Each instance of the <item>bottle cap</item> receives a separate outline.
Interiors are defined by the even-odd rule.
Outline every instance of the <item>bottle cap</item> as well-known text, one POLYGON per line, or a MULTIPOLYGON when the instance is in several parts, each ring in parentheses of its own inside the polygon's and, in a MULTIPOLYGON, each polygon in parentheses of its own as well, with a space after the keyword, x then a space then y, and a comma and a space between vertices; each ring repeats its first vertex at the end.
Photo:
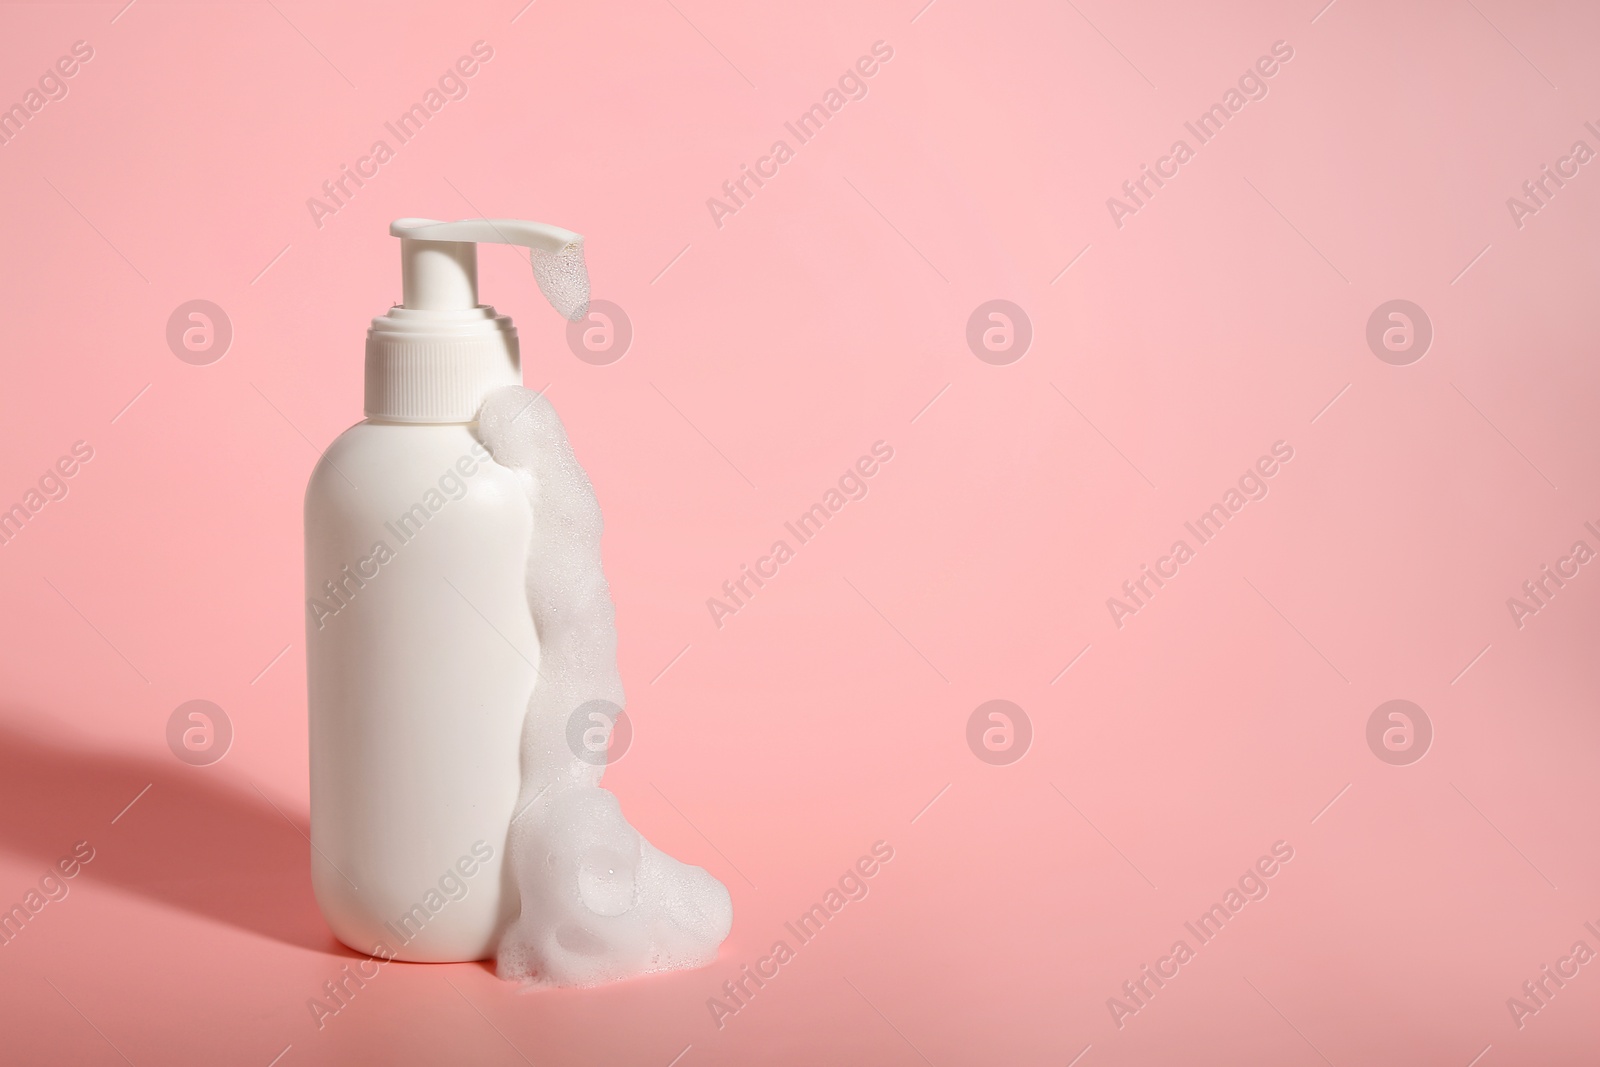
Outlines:
POLYGON ((477 244, 488 242, 528 247, 535 277, 542 293, 556 310, 571 321, 580 321, 588 311, 589 289, 581 236, 557 227, 519 220, 479 219, 448 222, 407 218, 392 222, 390 234, 401 239, 403 302, 371 322, 366 349, 365 410, 367 417, 395 422, 444 423, 473 421, 486 396, 496 388, 522 383, 516 331, 510 319, 477 302, 477 244))

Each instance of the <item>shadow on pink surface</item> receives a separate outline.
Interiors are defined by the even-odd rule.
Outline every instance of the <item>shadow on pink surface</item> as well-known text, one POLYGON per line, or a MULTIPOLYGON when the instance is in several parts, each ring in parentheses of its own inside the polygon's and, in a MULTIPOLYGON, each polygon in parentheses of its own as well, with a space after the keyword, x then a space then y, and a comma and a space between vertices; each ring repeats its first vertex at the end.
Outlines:
POLYGON ((285 943, 332 954, 350 954, 328 931, 312 895, 304 815, 280 811, 252 786, 236 788, 217 767, 196 767, 85 748, 73 748, 22 733, 9 723, 0 723, 0 810, 9 813, 0 823, 0 848, 50 867, 84 840, 96 850, 77 878, 105 884, 285 943))

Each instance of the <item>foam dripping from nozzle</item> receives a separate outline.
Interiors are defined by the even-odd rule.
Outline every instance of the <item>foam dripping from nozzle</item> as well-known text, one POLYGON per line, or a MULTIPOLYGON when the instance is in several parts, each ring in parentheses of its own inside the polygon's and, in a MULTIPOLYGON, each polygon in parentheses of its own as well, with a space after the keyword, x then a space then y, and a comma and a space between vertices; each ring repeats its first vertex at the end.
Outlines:
MULTIPOLYGON (((602 515, 588 478, 574 455, 559 417, 544 396, 514 385, 491 393, 478 416, 481 436, 496 462, 517 472, 530 501, 534 519, 525 572, 526 596, 540 644, 538 675, 528 704, 521 742, 522 783, 508 837, 508 861, 521 912, 504 932, 496 950, 500 977, 541 985, 586 986, 655 971, 703 966, 713 961, 732 926, 732 904, 727 888, 710 873, 662 853, 628 823, 615 796, 599 784, 605 767, 579 756, 568 731, 575 713, 599 705, 620 710, 624 697, 617 664, 615 614, 601 562, 602 515)), ((549 288, 544 290, 554 306, 566 313, 549 288)))
POLYGON ((551 305, 566 319, 574 322, 582 320, 587 312, 590 298, 589 281, 584 255, 583 244, 581 240, 566 245, 556 252, 550 252, 538 247, 531 248, 531 264, 539 289, 551 305))

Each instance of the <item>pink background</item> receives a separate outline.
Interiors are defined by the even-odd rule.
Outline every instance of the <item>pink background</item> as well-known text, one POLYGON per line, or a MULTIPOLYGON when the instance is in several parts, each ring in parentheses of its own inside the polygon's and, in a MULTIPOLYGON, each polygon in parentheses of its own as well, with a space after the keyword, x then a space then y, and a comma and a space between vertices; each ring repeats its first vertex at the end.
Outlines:
POLYGON ((499 2, 432 6, 118 3, 0 7, 0 104, 10 105, 80 39, 95 55, 0 153, 6 389, 0 391, 0 505, 10 507, 79 439, 95 455, 0 554, 0 904, 16 903, 80 839, 96 857, 0 954, 0 1058, 9 1063, 938 1064, 1580 1064, 1600 1040, 1600 963, 1590 963, 1520 1029, 1505 1002, 1600 924, 1598 570, 1588 565, 1519 630, 1506 601, 1600 522, 1593 317, 1600 179, 1590 163, 1519 229, 1505 203, 1600 121, 1599 10, 1492 0, 1195 5, 921 3, 499 2), (482 294, 519 323, 527 384, 548 389, 601 496, 635 744, 606 780, 652 841, 722 877, 735 896, 735 930, 714 966, 590 991, 518 993, 483 966, 390 965, 319 1030, 306 1003, 354 957, 331 940, 308 886, 301 497, 317 452, 361 415, 362 331, 399 293, 392 217, 486 215, 547 220, 585 233, 596 295, 625 308, 636 336, 620 362, 580 362, 514 253, 485 250, 482 294), (895 457, 745 608, 716 628, 705 603, 879 439, 895 457), (1119 1029, 1106 1004, 1278 840, 1295 850, 1269 888, 1119 1029), (1280 439, 1295 458, 1135 616, 1116 626, 1105 603, 1280 439), (1267 87, 1120 229, 1105 205, 1278 40, 1294 49, 1267 87), (495 56, 342 210, 315 226, 305 204, 480 39, 495 56), (720 1030, 706 1005, 880 839, 895 859, 720 1030), (187 699, 216 701, 236 730, 224 760, 194 768, 167 749, 167 717, 187 699), (1367 717, 1402 697, 1424 708, 1436 734, 1424 759, 1394 767, 1367 747, 1367 717), (967 348, 967 317, 992 298, 1021 305, 1035 333, 1020 361, 991 366, 967 348), (169 315, 193 298, 221 305, 235 333, 221 361, 190 366, 164 340, 169 315), (1410 366, 1380 362, 1364 338, 1373 309, 1399 298, 1424 308, 1435 339, 1410 366), (1021 761, 990 766, 967 747, 968 716, 992 698, 1018 703, 1034 734, 1021 761), (879 39, 895 53, 816 138, 800 147, 783 130, 879 39), (719 229, 705 201, 783 136, 796 156, 719 229))

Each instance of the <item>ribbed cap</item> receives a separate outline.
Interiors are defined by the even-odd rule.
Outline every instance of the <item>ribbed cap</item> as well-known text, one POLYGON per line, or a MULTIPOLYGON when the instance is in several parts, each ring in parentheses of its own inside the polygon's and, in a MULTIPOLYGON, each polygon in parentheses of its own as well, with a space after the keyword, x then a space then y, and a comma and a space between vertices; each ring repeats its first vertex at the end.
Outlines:
POLYGON ((367 337, 365 372, 365 412, 368 417, 400 422, 441 423, 473 421, 488 394, 498 388, 522 383, 516 331, 510 320, 484 305, 470 310, 446 311, 392 308, 387 315, 374 319, 367 337))

